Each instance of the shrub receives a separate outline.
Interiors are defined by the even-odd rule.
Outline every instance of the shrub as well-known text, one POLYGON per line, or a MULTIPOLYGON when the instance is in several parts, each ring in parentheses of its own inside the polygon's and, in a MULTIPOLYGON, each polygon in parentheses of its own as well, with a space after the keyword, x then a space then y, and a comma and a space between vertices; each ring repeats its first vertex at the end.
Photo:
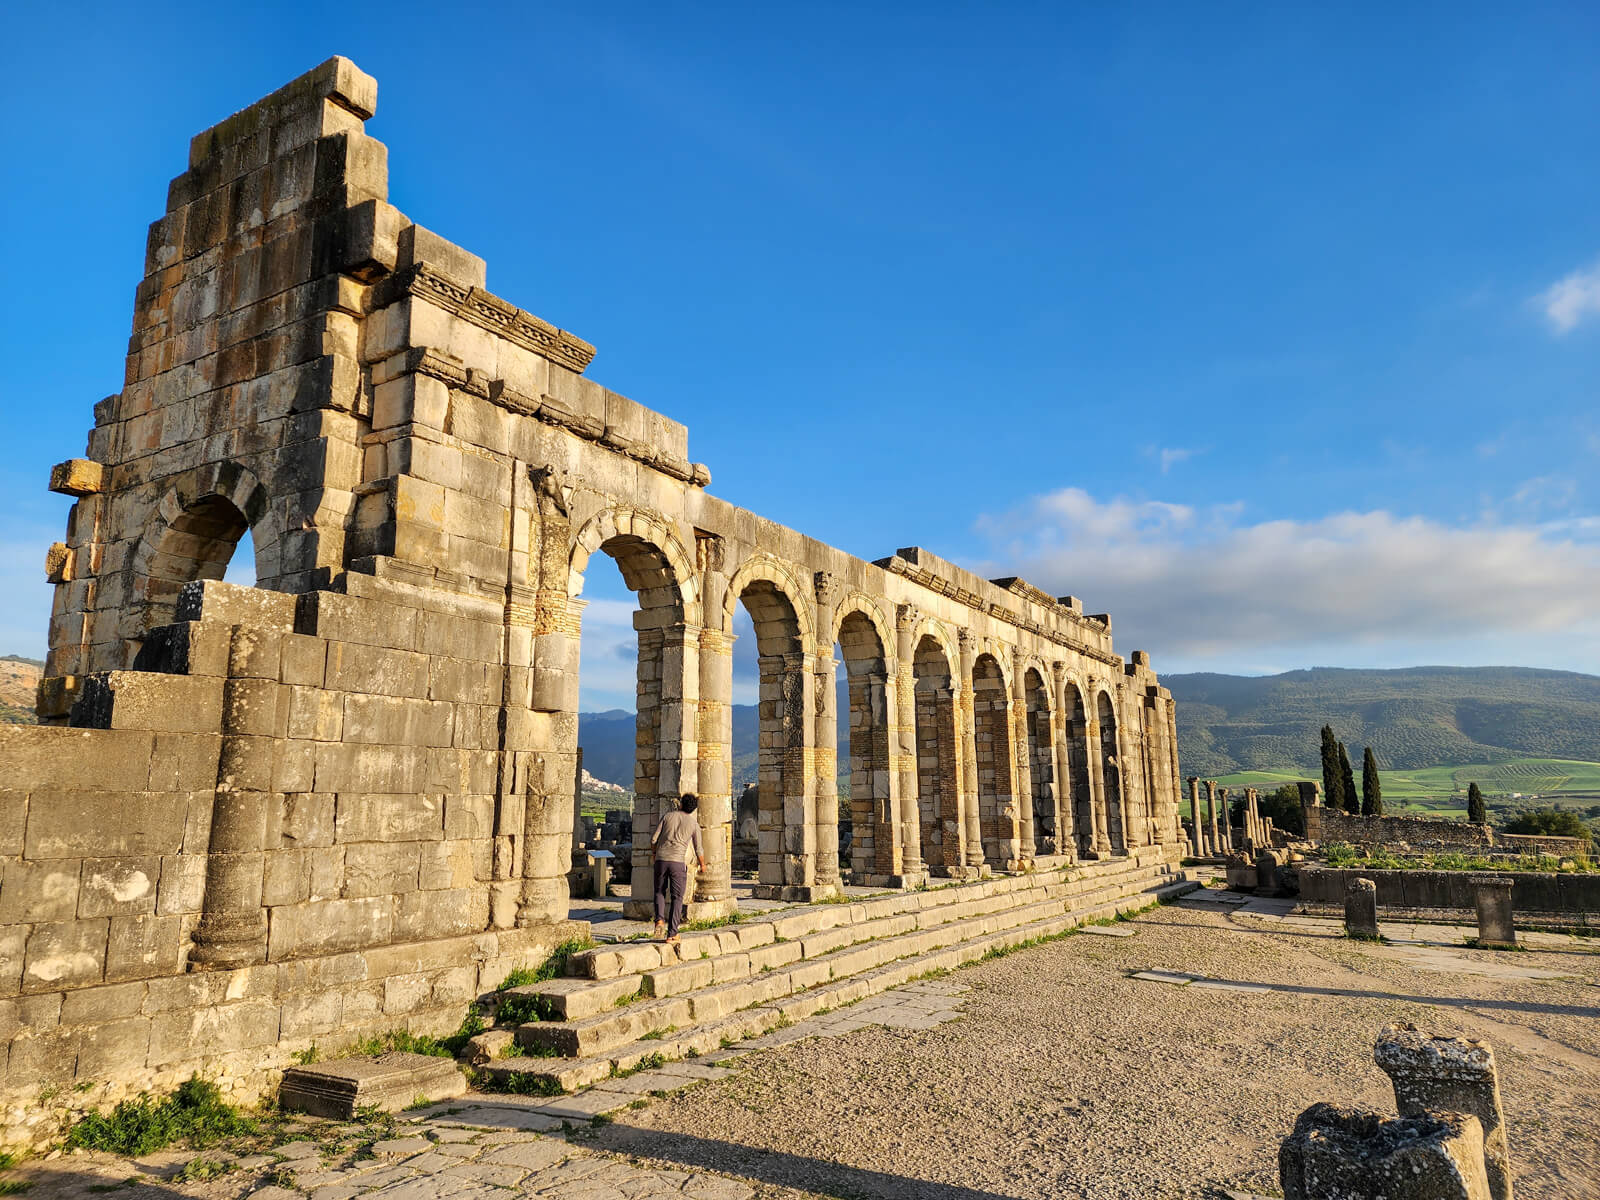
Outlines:
POLYGON ((1517 813, 1504 826, 1505 832, 1519 834, 1534 834, 1578 838, 1587 841, 1591 840, 1591 832, 1581 817, 1575 811, 1553 808, 1538 808, 1517 813))
POLYGON ((150 1153, 182 1140, 199 1149, 229 1137, 259 1133, 260 1124, 223 1101, 217 1085, 196 1076, 181 1084, 173 1094, 160 1099, 147 1095, 120 1102, 109 1115, 91 1112, 75 1123, 67 1135, 67 1147, 97 1150, 134 1157, 150 1153))

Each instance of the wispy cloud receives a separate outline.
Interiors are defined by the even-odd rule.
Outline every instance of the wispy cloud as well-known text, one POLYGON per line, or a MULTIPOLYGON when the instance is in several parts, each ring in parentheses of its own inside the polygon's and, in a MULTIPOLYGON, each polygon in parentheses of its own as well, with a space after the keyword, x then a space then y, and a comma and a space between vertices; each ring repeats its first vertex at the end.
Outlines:
POLYGON ((1600 260, 1590 267, 1574 271, 1534 297, 1534 302, 1544 313, 1557 334, 1567 334, 1584 320, 1600 315, 1600 260))
POLYGON ((1600 616, 1591 599, 1600 592, 1600 544, 1582 523, 1458 526, 1381 511, 1336 513, 1310 520, 1246 521, 1238 505, 1194 507, 1120 498, 1102 501, 1075 487, 1041 496, 1010 512, 984 517, 977 527, 994 545, 993 573, 1019 573, 1052 593, 1081 595, 1092 610, 1112 612, 1120 649, 1144 648, 1191 665, 1207 661, 1221 669, 1246 669, 1247 664, 1302 665, 1334 662, 1420 661, 1424 654, 1482 662, 1488 647, 1523 647, 1526 662, 1529 637, 1572 647, 1572 670, 1600 670, 1600 616))
POLYGON ((1147 445, 1142 448, 1144 456, 1157 460, 1161 474, 1168 474, 1173 466, 1205 453, 1206 449, 1187 447, 1162 447, 1154 445, 1147 445))

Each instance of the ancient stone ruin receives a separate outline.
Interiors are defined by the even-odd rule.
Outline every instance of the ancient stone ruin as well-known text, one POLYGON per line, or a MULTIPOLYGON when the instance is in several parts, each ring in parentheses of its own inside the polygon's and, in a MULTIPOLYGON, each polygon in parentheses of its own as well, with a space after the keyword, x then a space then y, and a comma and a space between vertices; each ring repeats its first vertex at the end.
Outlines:
MULTIPOLYGON (((121 390, 96 404, 86 455, 55 468, 50 487, 77 500, 46 566, 56 586, 37 727, 0 728, 0 1044, 6 1127, 23 1130, 43 1089, 97 1104, 203 1070, 240 1096, 268 1088, 295 1051, 397 1027, 453 1029, 466 1003, 584 927, 568 922, 584 574, 596 552, 612 556, 638 600, 639 710, 633 829, 651 828, 667 797, 698 791, 709 866, 694 884, 695 916, 731 911, 730 701, 734 608, 752 614, 760 664, 760 761, 754 851, 761 895, 800 903, 834 896, 845 881, 895 889, 1066 865, 1133 891, 1181 857, 1174 706, 1142 653, 1114 654, 1110 620, 1013 578, 985 581, 914 547, 868 564, 712 496, 682 425, 606 389, 585 375, 595 347, 487 291, 484 261, 416 224, 388 201, 386 146, 366 134, 377 85, 347 60, 333 59, 196 138, 149 237, 121 390), (851 760, 853 834, 846 862, 837 855, 836 755, 851 760), (847 746, 836 746, 834 641, 842 644, 851 713, 847 746), (246 530, 254 542, 256 589, 220 582, 246 530)), ((634 895, 649 889, 650 849, 632 839, 634 895)))
POLYGON ((1407 1023, 1387 1025, 1380 1033, 1373 1052, 1376 1064, 1390 1076, 1400 1118, 1319 1103, 1304 1111, 1280 1149, 1280 1179, 1287 1200, 1512 1200, 1511 1166, 1493 1049, 1479 1040, 1430 1036, 1407 1023))

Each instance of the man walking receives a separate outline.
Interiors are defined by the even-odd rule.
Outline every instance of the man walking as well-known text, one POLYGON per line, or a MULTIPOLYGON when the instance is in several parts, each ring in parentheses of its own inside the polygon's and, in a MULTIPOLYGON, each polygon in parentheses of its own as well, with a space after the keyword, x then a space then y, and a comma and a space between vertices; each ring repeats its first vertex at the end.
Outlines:
POLYGON ((692 848, 701 874, 706 869, 699 823, 694 814, 698 804, 698 797, 691 793, 681 795, 678 811, 667 812, 661 819, 653 834, 655 922, 653 936, 660 938, 664 932, 668 944, 678 943, 678 929, 686 904, 688 856, 692 848))

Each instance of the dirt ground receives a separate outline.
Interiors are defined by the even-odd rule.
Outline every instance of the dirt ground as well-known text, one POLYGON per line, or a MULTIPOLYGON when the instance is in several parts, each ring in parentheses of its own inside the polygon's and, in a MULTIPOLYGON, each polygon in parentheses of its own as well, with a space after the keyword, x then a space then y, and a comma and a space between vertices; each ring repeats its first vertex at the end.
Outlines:
POLYGON ((1225 1189, 1277 1194, 1276 1148, 1300 1111, 1319 1100, 1394 1112, 1388 1079, 1371 1060, 1374 1037, 1387 1021, 1409 1021, 1428 1031, 1488 1040, 1499 1061, 1518 1196, 1526 1200, 1600 1196, 1600 945, 1572 940, 1560 949, 1511 952, 1356 943, 1337 936, 1333 924, 1172 905, 1137 917, 1130 938, 1076 936, 962 970, 951 977, 970 989, 964 1019, 921 1032, 869 1028, 765 1050, 735 1076, 627 1110, 585 1140, 589 1146, 727 1173, 765 1184, 761 1194, 952 1200, 1206 1196, 1225 1189), (1272 986, 1260 993, 1181 987, 1129 978, 1150 968, 1272 986))

